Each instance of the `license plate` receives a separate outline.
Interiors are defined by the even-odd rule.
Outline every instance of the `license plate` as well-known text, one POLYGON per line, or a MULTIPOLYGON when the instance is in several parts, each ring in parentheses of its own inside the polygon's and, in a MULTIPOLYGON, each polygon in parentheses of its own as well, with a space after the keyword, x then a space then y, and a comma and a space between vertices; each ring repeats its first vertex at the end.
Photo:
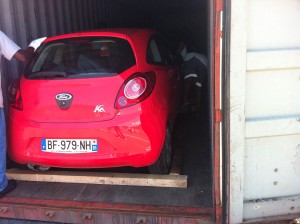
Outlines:
POLYGON ((97 152, 98 150, 98 143, 96 139, 42 139, 41 142, 42 151, 46 152, 59 153, 90 153, 97 152))

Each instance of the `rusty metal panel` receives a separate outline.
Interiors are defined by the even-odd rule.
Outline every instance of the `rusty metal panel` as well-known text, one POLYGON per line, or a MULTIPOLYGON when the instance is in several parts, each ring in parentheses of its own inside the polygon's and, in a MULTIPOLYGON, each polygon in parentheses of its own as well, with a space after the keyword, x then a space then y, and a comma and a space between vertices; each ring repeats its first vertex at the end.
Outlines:
POLYGON ((221 28, 222 14, 221 1, 219 0, 209 5, 214 8, 210 16, 211 20, 209 22, 214 25, 207 24, 212 33, 210 38, 213 45, 210 50, 212 55, 211 58, 210 69, 211 73, 210 78, 211 76, 210 84, 211 94, 210 98, 211 102, 210 108, 212 120, 212 125, 211 129, 212 141, 211 143, 212 147, 212 153, 213 161, 212 161, 214 185, 214 204, 216 207, 216 223, 222 223, 222 195, 221 190, 222 188, 221 183, 222 177, 221 172, 221 163, 222 159, 221 150, 221 123, 221 117, 216 114, 221 114, 221 77, 220 73, 221 65, 221 28))
POLYGON ((299 217, 299 212, 298 208, 300 207, 300 196, 289 196, 291 197, 275 198, 271 198, 259 200, 255 200, 245 201, 245 210, 244 219, 246 220, 250 220, 255 219, 258 217, 272 217, 276 216, 278 217, 282 215, 289 214, 289 215, 293 214, 296 215, 293 217, 299 217))
POLYGON ((170 224, 174 223, 181 224, 211 224, 215 223, 214 216, 214 209, 202 208, 189 208, 177 207, 159 206, 124 204, 109 204, 94 202, 66 201, 62 200, 54 200, 38 199, 24 198, 4 197, 0 203, 0 217, 8 218, 45 221, 49 222, 72 223, 110 223, 114 224, 127 223, 152 224, 170 224))

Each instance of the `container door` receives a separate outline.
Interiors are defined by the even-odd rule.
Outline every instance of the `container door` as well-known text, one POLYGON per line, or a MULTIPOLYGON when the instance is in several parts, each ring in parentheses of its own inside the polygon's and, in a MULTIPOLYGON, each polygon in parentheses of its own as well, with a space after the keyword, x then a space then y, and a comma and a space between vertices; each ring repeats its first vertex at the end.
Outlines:
POLYGON ((221 63, 221 50, 222 16, 222 0, 217 0, 213 2, 210 2, 210 11, 212 14, 210 21, 211 44, 210 48, 211 58, 211 90, 210 94, 211 110, 211 126, 212 164, 213 170, 212 174, 213 182, 213 186, 214 204, 216 215, 216 223, 221 223, 222 206, 221 195, 221 148, 220 139, 221 131, 220 127, 221 123, 221 81, 220 77, 221 63))
POLYGON ((300 31, 299 27, 300 13, 300 1, 296 0, 277 1, 273 0, 262 1, 258 0, 232 2, 231 35, 232 55, 239 55, 231 58, 231 116, 231 165, 231 223, 239 223, 243 221, 259 221, 269 219, 277 219, 295 218, 300 212, 300 102, 300 31), (245 68, 239 67, 245 63, 245 68))

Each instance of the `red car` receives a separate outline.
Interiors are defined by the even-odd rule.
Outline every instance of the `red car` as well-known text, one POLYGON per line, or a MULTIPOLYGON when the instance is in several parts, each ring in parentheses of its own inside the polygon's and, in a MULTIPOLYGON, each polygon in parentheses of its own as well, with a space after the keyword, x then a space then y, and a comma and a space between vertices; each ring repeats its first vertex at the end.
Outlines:
POLYGON ((51 167, 72 168, 102 168, 126 166, 140 167, 148 166, 150 173, 164 174, 168 173, 170 168, 172 155, 171 140, 171 131, 178 113, 181 99, 180 92, 181 86, 179 66, 174 63, 174 58, 164 39, 158 32, 148 29, 108 29, 98 31, 84 32, 69 34, 47 38, 37 50, 34 56, 25 68, 21 78, 11 84, 8 95, 10 103, 8 125, 8 152, 12 160, 21 164, 26 164, 31 168, 47 169, 51 167))

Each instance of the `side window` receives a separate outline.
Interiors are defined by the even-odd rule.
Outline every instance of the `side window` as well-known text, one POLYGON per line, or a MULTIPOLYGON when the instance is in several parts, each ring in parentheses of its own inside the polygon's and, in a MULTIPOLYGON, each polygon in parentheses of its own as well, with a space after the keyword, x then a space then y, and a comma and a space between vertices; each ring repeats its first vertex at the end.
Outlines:
POLYGON ((172 60, 170 54, 170 52, 167 46, 168 46, 166 42, 162 37, 158 36, 157 35, 156 39, 160 53, 161 53, 163 65, 168 65, 172 64, 172 60))
POLYGON ((153 64, 168 65, 173 64, 171 55, 166 43, 165 42, 160 36, 154 36, 150 41, 148 47, 147 55, 147 59, 148 63, 153 64))
POLYGON ((162 58, 160 53, 156 42, 155 39, 151 39, 148 46, 147 53, 147 62, 151 64, 162 64, 162 58))

